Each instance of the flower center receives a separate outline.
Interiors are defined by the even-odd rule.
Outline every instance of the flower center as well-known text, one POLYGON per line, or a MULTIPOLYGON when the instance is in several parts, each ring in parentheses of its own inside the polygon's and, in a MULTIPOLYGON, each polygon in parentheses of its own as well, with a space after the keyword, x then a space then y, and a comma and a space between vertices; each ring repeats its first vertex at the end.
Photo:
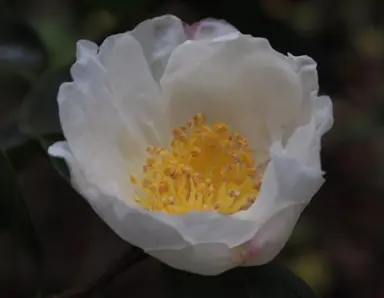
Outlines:
POLYGON ((257 172, 250 147, 247 140, 238 133, 230 131, 227 125, 222 122, 217 122, 210 126, 205 124, 205 114, 198 114, 188 121, 186 126, 178 127, 173 130, 173 139, 169 149, 148 147, 149 156, 143 168, 143 173, 139 179, 131 173, 130 180, 137 188, 136 201, 149 210, 156 210, 174 214, 181 214, 193 211, 214 211, 226 214, 232 214, 241 210, 248 209, 256 199, 261 187, 261 177, 257 172))

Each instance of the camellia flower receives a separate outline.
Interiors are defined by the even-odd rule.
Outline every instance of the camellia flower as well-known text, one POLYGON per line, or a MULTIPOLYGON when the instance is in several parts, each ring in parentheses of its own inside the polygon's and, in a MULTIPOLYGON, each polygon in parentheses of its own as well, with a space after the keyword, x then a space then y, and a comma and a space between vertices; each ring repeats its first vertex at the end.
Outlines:
POLYGON ((48 149, 51 156, 64 157, 70 167, 72 184, 87 200, 101 218, 122 238, 172 267, 206 275, 218 274, 236 266, 261 265, 273 259, 286 243, 302 211, 324 182, 320 161, 321 136, 333 125, 332 104, 328 97, 318 95, 318 82, 315 62, 307 56, 286 56, 273 50, 267 40, 242 34, 232 26, 222 21, 206 20, 191 26, 184 25, 177 17, 168 15, 144 21, 132 31, 108 37, 100 47, 91 42, 82 40, 77 43, 77 60, 71 69, 73 82, 61 84, 58 96, 60 119, 66 141, 56 143, 48 149))

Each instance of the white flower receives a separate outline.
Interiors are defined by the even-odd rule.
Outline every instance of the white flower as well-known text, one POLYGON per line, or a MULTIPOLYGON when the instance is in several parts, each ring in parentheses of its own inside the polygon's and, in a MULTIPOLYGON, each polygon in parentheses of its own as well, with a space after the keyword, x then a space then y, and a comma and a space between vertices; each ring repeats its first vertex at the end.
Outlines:
POLYGON ((267 40, 242 34, 230 25, 221 21, 207 20, 192 26, 186 26, 175 16, 164 16, 142 22, 132 31, 108 37, 100 47, 89 41, 79 41, 77 45, 77 60, 71 70, 73 82, 62 84, 58 96, 60 118, 66 141, 54 144, 49 150, 50 155, 65 158, 70 168, 73 186, 83 195, 98 214, 120 237, 173 267, 205 275, 218 274, 236 266, 259 265, 270 261, 283 248, 293 229, 300 214, 324 181, 320 161, 321 136, 333 125, 332 104, 328 97, 318 95, 318 82, 315 62, 307 56, 286 56, 273 50, 267 40))

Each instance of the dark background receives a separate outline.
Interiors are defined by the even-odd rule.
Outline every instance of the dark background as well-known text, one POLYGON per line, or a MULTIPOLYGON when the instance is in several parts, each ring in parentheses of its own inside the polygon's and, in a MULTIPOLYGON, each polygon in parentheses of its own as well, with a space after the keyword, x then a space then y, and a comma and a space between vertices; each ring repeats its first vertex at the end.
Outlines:
MULTIPOLYGON (((274 48, 284 53, 307 54, 318 62, 321 93, 330 95, 334 103, 335 126, 325 137, 322 156, 327 181, 303 214, 289 243, 278 257, 324 298, 384 298, 384 169, 383 165, 384 87, 383 67, 384 41, 384 2, 380 0, 235 0, 140 0, 0 0, 0 147, 10 160, 23 195, 29 221, 38 240, 31 249, 31 242, 25 239, 26 228, 0 229, 0 297, 29 297, 36 292, 38 284, 44 284, 44 293, 52 294, 83 287, 108 271, 131 247, 116 236, 93 212, 84 200, 71 189, 68 183, 54 167, 62 169, 60 164, 52 164, 43 147, 59 136, 54 101, 59 83, 68 79, 67 66, 74 60, 76 39, 85 38, 100 42, 109 34, 130 30, 140 21, 166 13, 172 13, 190 23, 209 17, 224 19, 245 33, 268 38, 274 48)), ((103 284, 92 297, 161 297, 163 287, 159 262, 150 258, 137 262, 128 270, 118 270, 118 274, 103 284)), ((7 212, 9 223, 20 213, 7 212)))

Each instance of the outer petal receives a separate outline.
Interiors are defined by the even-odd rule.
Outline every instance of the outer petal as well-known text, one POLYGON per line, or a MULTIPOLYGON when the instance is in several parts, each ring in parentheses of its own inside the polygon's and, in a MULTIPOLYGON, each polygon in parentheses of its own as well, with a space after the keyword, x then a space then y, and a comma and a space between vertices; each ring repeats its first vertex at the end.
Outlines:
POLYGON ((297 113, 305 100, 304 95, 304 89, 301 79, 289 58, 273 50, 267 40, 238 34, 230 34, 211 41, 188 41, 176 48, 172 54, 161 82, 163 90, 170 99, 170 112, 172 125, 180 125, 195 114, 199 112, 205 112, 208 119, 228 122, 231 127, 243 133, 249 140, 253 149, 259 154, 267 154, 271 137, 280 138, 285 128, 295 121, 297 113))
MULTIPOLYGON (((181 226, 177 226, 172 220, 172 218, 164 214, 152 214, 138 208, 136 208, 117 198, 103 194, 98 188, 88 182, 83 172, 72 153, 67 142, 58 142, 49 148, 49 154, 56 157, 64 158, 69 166, 71 171, 71 180, 75 189, 86 198, 97 214, 121 237, 132 244, 143 248, 147 253, 176 268, 201 274, 210 275, 218 274, 242 263, 242 260, 226 244, 218 243, 211 243, 213 229, 209 232, 205 233, 200 229, 205 229, 204 224, 201 228, 195 223, 191 230, 195 229, 195 236, 199 234, 206 234, 205 243, 199 244, 192 243, 185 238, 189 235, 182 235, 186 232, 191 236, 194 236, 190 231, 184 231, 181 226)), ((233 233, 241 234, 241 230, 232 230, 233 233)), ((176 217, 175 220, 181 220, 176 217)))
POLYGON ((186 31, 189 39, 196 40, 212 40, 218 37, 238 32, 238 30, 230 24, 222 20, 206 19, 191 25, 192 26, 187 26, 186 31))
POLYGON ((238 30, 227 22, 221 20, 209 19, 203 20, 190 26, 184 24, 178 17, 171 15, 165 15, 155 18, 146 20, 138 25, 135 29, 130 32, 135 39, 141 44, 146 59, 156 81, 160 80, 168 63, 169 58, 174 49, 188 39, 192 39, 196 40, 203 39, 212 39, 232 33, 238 32, 238 30))
POLYGON ((256 213, 261 212, 270 217, 256 233, 254 237, 246 244, 242 246, 245 251, 254 253, 249 255, 246 265, 260 265, 270 261, 284 246, 290 236, 299 216, 323 182, 320 161, 320 144, 322 135, 330 129, 333 123, 332 104, 328 97, 318 97, 313 94, 312 101, 311 121, 307 124, 298 128, 288 141, 287 145, 283 150, 280 145, 272 149, 272 160, 265 175, 262 192, 256 204, 251 208, 246 216, 263 216, 256 213), (280 198, 272 193, 280 193, 280 198), (271 175, 271 173, 275 168, 275 173, 271 175))
POLYGON ((177 230, 161 221, 148 215, 147 213, 139 208, 130 205, 116 197, 110 196, 102 193, 98 187, 90 183, 69 147, 67 142, 64 141, 56 143, 49 148, 49 153, 51 156, 64 158, 69 166, 71 175, 71 183, 76 190, 85 197, 98 215, 120 236, 131 243, 144 249, 156 247, 161 248, 166 247, 181 248, 187 245, 183 237, 179 234, 177 230))
POLYGON ((145 57, 152 72, 153 76, 156 81, 159 81, 163 73, 168 62, 169 57, 173 50, 187 39, 182 21, 177 17, 170 15, 166 15, 144 21, 137 26, 131 33, 134 38, 141 44, 145 57))
POLYGON ((171 250, 155 250, 149 252, 151 255, 178 269, 204 275, 216 275, 221 273, 241 264, 241 258, 233 252, 233 250, 226 245, 221 243, 207 243, 205 244, 191 245, 181 249, 171 250))
POLYGON ((128 33, 107 38, 100 48, 90 42, 84 41, 78 42, 77 55, 77 61, 70 70, 75 82, 62 84, 58 96, 61 125, 72 152, 83 170, 85 175, 93 184, 99 186, 106 194, 118 194, 122 197, 126 198, 130 197, 127 180, 130 171, 135 171, 142 165, 146 146, 150 144, 156 145, 167 141, 163 136, 169 134, 167 122, 163 120, 166 108, 158 84, 154 81, 142 52, 140 44, 128 33))
POLYGON ((296 223, 301 213, 305 207, 324 182, 321 173, 305 167, 292 159, 277 152, 272 157, 265 173, 262 189, 260 194, 255 204, 241 216, 248 218, 257 218, 263 223, 255 229, 254 234, 250 241, 243 245, 245 255, 249 255, 250 259, 246 259, 246 264, 256 265, 260 265, 268 262, 275 257, 284 246, 289 238, 296 223))

